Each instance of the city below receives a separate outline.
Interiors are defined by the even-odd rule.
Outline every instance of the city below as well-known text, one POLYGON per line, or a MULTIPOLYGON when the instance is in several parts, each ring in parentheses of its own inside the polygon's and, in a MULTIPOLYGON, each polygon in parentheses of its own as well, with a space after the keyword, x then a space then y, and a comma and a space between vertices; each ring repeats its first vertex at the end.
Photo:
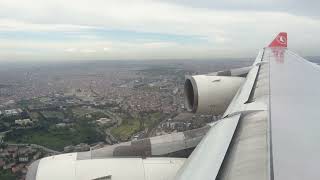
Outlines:
POLYGON ((0 151, 0 179, 24 179, 29 165, 36 160, 48 156, 63 153, 87 151, 123 142, 156 136, 169 134, 173 132, 181 132, 202 127, 216 118, 211 115, 196 115, 186 112, 184 104, 184 81, 186 75, 201 74, 251 65, 253 58, 243 59, 168 61, 105 61, 56 63, 28 64, 27 63, 2 65, 0 69, 0 136, 1 140, 0 151))

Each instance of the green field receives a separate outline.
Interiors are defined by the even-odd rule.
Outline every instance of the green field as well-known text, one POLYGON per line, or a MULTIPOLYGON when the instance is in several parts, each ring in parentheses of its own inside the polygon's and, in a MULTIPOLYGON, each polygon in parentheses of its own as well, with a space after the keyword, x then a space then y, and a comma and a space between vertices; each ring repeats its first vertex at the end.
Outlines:
POLYGON ((46 105, 37 98, 34 99, 24 100, 22 100, 17 102, 17 104, 23 107, 24 108, 30 107, 34 108, 39 107, 44 107, 42 106, 46 105))
POLYGON ((62 112, 58 111, 41 111, 42 115, 46 118, 48 119, 53 118, 62 119, 60 120, 64 119, 64 114, 62 112))
POLYGON ((111 132, 111 133, 122 141, 126 141, 127 140, 135 133, 139 131, 140 131, 140 123, 138 119, 132 119, 127 122, 122 123, 121 125, 117 127, 112 129, 111 132))
POLYGON ((76 108, 72 108, 73 115, 74 114, 76 115, 74 116, 80 117, 86 115, 84 114, 89 114, 95 111, 96 110, 89 108, 91 109, 79 107, 74 107, 76 108))
POLYGON ((143 114, 134 118, 132 117, 123 117, 123 123, 119 126, 111 130, 111 133, 120 140, 123 141, 129 140, 132 135, 147 128, 152 128, 159 121, 161 117, 161 113, 160 112, 157 112, 153 113, 149 113, 143 114))
POLYGON ((71 128, 56 128, 52 127, 47 129, 43 128, 39 128, 30 130, 31 129, 26 129, 14 130, 13 132, 9 133, 5 136, 5 141, 8 142, 15 143, 38 144, 55 150, 62 151, 65 146, 71 145, 75 145, 81 143, 87 143, 89 144, 101 141, 104 141, 104 135, 100 132, 97 129, 94 125, 84 122, 80 122, 80 123, 71 128))
POLYGON ((79 118, 79 117, 83 117, 84 115, 89 114, 92 116, 92 120, 95 120, 101 118, 109 118, 109 116, 107 112, 105 111, 107 110, 92 108, 88 109, 88 108, 75 107, 77 108, 72 108, 72 112, 75 116, 79 118))
POLYGON ((13 174, 12 174, 10 170, 2 170, 1 168, 0 173, 0 179, 3 180, 15 180, 18 178, 13 174))
POLYGON ((32 120, 36 120, 36 121, 40 119, 41 119, 41 117, 39 113, 37 112, 32 112, 30 113, 30 117, 32 120))
POLYGON ((159 123, 159 121, 161 117, 161 113, 160 112, 156 112, 154 113, 150 113, 144 116, 144 124, 145 128, 152 128, 158 121, 159 123))

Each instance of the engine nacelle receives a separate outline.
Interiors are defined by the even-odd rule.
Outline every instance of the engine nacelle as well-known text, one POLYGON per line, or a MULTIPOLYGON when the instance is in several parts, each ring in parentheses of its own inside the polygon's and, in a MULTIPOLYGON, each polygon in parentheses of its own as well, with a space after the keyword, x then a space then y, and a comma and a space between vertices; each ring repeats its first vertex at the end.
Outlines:
POLYGON ((185 95, 186 106, 187 110, 196 113, 212 114, 216 115, 220 115, 224 113, 234 96, 245 79, 241 77, 221 76, 200 75, 191 76, 187 77, 185 83, 184 87, 185 95))

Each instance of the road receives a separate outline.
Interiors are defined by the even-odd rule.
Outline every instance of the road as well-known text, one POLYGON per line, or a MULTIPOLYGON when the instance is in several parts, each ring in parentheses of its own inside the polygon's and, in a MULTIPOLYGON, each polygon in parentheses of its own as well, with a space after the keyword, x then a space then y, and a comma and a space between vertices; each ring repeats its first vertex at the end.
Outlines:
POLYGON ((7 145, 14 146, 32 146, 30 147, 41 149, 49 153, 57 154, 61 154, 63 152, 56 151, 40 145, 34 144, 21 144, 7 143, 7 145))

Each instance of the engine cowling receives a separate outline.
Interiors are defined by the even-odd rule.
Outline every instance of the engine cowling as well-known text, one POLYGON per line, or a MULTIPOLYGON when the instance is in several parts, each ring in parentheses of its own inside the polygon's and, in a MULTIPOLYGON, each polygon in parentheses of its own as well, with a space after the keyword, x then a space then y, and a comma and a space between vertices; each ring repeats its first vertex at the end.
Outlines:
POLYGON ((199 75, 192 76, 186 77, 185 85, 184 86, 186 106, 187 110, 194 113, 199 113, 219 115, 224 113, 234 96, 245 79, 241 77, 221 76, 199 75))

